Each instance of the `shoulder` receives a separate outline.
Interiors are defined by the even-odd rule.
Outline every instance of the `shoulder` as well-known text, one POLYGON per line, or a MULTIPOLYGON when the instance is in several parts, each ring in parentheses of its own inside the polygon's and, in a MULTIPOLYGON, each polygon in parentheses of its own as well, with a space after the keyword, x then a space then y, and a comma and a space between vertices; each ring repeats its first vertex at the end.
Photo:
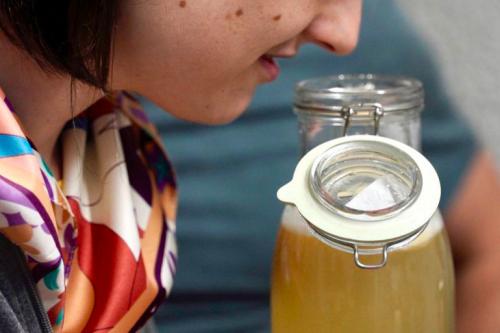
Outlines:
POLYGON ((0 233, 0 268, 0 320, 2 324, 2 332, 50 332, 51 328, 45 313, 41 307, 41 303, 35 290, 36 287, 26 266, 25 259, 19 249, 8 240, 0 233))

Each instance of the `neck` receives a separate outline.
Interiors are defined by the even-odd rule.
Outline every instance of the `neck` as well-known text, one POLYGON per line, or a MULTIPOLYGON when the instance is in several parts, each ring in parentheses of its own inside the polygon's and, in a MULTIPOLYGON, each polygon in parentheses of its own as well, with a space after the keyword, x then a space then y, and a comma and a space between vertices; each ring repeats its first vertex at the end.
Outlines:
POLYGON ((58 138, 65 124, 73 117, 80 113, 100 98, 103 94, 99 90, 76 81, 71 88, 71 80, 69 76, 46 72, 41 69, 36 62, 22 51, 11 45, 0 32, 0 85, 11 102, 17 115, 26 131, 26 135, 33 141, 40 153, 57 177, 60 177, 60 156, 58 148, 58 138))

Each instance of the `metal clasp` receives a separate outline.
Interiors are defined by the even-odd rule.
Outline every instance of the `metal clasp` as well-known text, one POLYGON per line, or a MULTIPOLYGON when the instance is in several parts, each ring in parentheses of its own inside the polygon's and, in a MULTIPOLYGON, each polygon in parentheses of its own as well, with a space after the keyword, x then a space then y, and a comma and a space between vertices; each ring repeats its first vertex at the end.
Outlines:
POLYGON ((353 248, 354 250, 354 260, 357 267, 364 269, 377 269, 382 268, 386 265, 388 257, 388 253, 389 245, 387 244, 383 246, 381 256, 382 254, 382 258, 381 261, 375 264, 365 264, 361 261, 360 257, 359 248, 356 244, 353 248))
POLYGON ((367 255, 377 255, 377 254, 382 256, 381 260, 375 264, 366 264, 361 261, 360 254, 360 246, 357 244, 351 244, 350 246, 354 252, 354 260, 357 267, 364 269, 376 269, 383 268, 387 264, 388 256, 388 252, 398 248, 404 247, 412 242, 422 234, 428 225, 429 221, 416 231, 416 232, 405 239, 385 244, 381 247, 381 251, 374 254, 371 253, 367 255))
POLYGON ((412 242, 422 234, 429 224, 430 220, 419 228, 412 234, 404 238, 395 240, 387 243, 369 244, 366 243, 362 244, 355 241, 337 238, 333 235, 327 234, 309 221, 305 220, 308 229, 315 238, 327 245, 336 249, 350 253, 354 253, 354 262, 357 267, 363 269, 379 269, 385 267, 388 261, 388 252, 405 247, 412 242), (377 263, 373 264, 363 263, 360 256, 373 256, 377 255, 381 256, 381 260, 377 263))
POLYGON ((373 134, 376 135, 379 133, 380 121, 384 114, 384 110, 381 104, 375 103, 367 103, 363 104, 353 105, 343 107, 341 110, 342 117, 344 120, 343 136, 346 136, 349 128, 351 126, 352 118, 355 117, 373 118, 374 124, 374 130, 373 134))

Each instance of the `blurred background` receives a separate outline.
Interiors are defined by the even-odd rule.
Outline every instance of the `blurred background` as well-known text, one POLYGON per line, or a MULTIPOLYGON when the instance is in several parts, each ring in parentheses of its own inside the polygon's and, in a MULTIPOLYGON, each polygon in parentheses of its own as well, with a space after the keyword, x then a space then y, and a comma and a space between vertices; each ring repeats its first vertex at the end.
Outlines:
POLYGON ((479 146, 484 145, 500 162, 500 113, 496 110, 500 103, 499 84, 500 22, 496 17, 500 10, 500 3, 492 0, 477 0, 473 2, 462 0, 365 0, 360 45, 351 56, 338 58, 314 47, 304 47, 298 58, 281 62, 282 74, 277 82, 261 88, 248 111, 231 125, 216 127, 201 126, 175 120, 148 102, 144 101, 148 112, 157 125, 179 176, 180 202, 177 230, 180 254, 178 270, 172 295, 158 312, 155 319, 160 332, 269 332, 269 292, 272 255, 282 207, 275 197, 275 190, 288 180, 298 160, 298 139, 296 119, 292 111, 294 84, 299 80, 331 74, 367 72, 413 76, 423 81, 426 92, 426 108, 423 114, 423 151, 437 169, 443 186, 442 210, 446 210, 479 146))
POLYGON ((500 2, 493 0, 477 0, 473 1, 461 0, 421 0, 415 1, 397 0, 398 4, 419 33, 425 39, 439 70, 447 87, 449 96, 457 102, 457 111, 462 113, 472 127, 479 140, 494 154, 498 166, 500 162, 500 111, 500 21, 497 17, 500 13, 500 2))

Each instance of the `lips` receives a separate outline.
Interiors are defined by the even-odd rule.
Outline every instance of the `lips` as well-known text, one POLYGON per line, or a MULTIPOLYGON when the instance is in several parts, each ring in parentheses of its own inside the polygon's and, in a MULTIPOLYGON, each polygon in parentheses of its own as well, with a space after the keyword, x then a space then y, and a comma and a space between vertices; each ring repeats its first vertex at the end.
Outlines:
POLYGON ((266 72, 268 76, 269 81, 273 81, 279 76, 280 70, 278 63, 275 60, 272 56, 266 55, 264 55, 259 58, 259 63, 262 65, 266 72))

